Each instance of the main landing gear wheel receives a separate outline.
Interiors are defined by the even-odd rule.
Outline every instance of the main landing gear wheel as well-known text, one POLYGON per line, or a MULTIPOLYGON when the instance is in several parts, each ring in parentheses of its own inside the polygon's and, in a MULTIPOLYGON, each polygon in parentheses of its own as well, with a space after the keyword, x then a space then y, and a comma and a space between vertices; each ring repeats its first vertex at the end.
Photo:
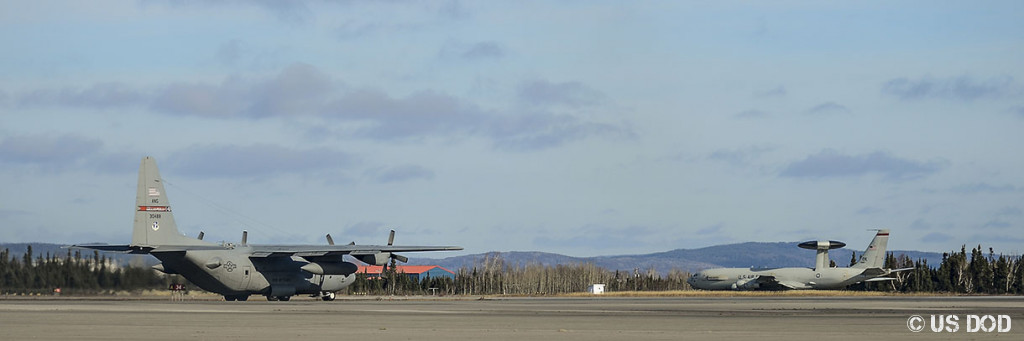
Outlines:
POLYGON ((324 301, 332 301, 336 299, 336 294, 333 292, 324 292, 326 293, 322 293, 321 298, 324 301))
POLYGON ((291 297, 292 296, 266 296, 267 300, 270 301, 289 301, 291 297))
POLYGON ((247 295, 224 295, 225 301, 245 301, 247 300, 249 296, 247 295))

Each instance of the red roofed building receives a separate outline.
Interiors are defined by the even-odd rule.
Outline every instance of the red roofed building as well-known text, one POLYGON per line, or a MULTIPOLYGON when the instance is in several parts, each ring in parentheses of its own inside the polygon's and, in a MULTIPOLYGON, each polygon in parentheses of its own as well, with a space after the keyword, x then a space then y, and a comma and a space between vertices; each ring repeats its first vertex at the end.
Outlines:
MULTIPOLYGON (((398 265, 396 269, 396 273, 403 273, 409 276, 411 280, 419 281, 428 278, 449 278, 454 279, 455 273, 445 268, 434 265, 417 266, 407 265, 398 265)), ((383 266, 358 266, 358 273, 365 274, 368 279, 380 278, 383 270, 383 266)))

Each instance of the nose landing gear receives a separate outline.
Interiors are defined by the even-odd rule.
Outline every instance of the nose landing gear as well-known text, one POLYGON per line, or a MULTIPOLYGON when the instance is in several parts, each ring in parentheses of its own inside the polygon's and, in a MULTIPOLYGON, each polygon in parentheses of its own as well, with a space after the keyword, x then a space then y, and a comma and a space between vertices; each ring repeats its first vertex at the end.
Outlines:
POLYGON ((321 299, 324 301, 334 301, 336 298, 336 294, 333 292, 322 292, 321 295, 321 299))

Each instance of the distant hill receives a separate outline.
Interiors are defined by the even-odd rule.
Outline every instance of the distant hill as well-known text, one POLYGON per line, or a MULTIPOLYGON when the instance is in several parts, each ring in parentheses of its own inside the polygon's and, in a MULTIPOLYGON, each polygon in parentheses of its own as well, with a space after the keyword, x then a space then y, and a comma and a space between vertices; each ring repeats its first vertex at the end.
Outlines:
MULTIPOLYGON (((496 252, 449 257, 440 259, 424 258, 411 258, 409 265, 438 265, 454 271, 463 267, 481 266, 486 258, 499 256, 506 266, 520 266, 539 264, 549 266, 565 264, 591 263, 604 269, 627 271, 653 269, 663 274, 673 269, 692 272, 704 269, 718 267, 810 267, 814 265, 814 251, 796 248, 797 242, 780 242, 770 243, 748 242, 746 243, 720 245, 696 249, 681 249, 647 254, 587 257, 574 257, 554 253, 513 251, 509 252, 496 252)), ((139 264, 152 265, 158 263, 155 258, 143 255, 130 255, 114 253, 101 253, 121 264, 139 264)), ((937 266, 941 261, 942 253, 892 250, 895 255, 905 254, 913 260, 924 259, 932 266, 937 266)), ((34 258, 47 254, 66 255, 68 250, 56 244, 32 243, 34 258)), ((830 258, 839 266, 846 266, 850 263, 852 250, 845 248, 830 251, 830 258)), ((8 248, 15 257, 21 258, 26 250, 27 243, 0 244, 0 249, 8 248)), ((81 249, 83 257, 92 257, 93 251, 81 249)), ((414 256, 418 254, 411 253, 405 255, 414 256)), ((864 250, 855 250, 859 254, 864 250)))
POLYGON ((563 264, 573 264, 587 262, 586 258, 575 257, 558 254, 542 252, 530 252, 512 251, 510 252, 493 252, 449 257, 440 259, 424 258, 410 258, 410 264, 415 265, 438 265, 454 271, 463 267, 470 268, 474 266, 483 267, 485 260, 492 260, 496 257, 500 257, 504 264, 510 266, 518 266, 536 264, 551 266, 563 264))
MULTIPOLYGON (((449 257, 440 259, 420 258, 411 259, 409 264, 428 265, 438 265, 454 270, 463 267, 481 266, 485 258, 499 256, 506 265, 521 265, 536 264, 549 265, 583 263, 590 263, 611 270, 632 271, 636 269, 654 269, 662 273, 675 269, 692 272, 704 269, 718 267, 813 267, 815 252, 797 248, 797 242, 780 242, 770 243, 748 242, 744 243, 721 245, 695 249, 681 249, 647 254, 587 257, 574 257, 551 253, 539 252, 496 252, 449 257)), ((936 266, 941 262, 942 253, 894 250, 895 255, 905 254, 912 259, 926 259, 929 265, 936 266)), ((830 258, 839 266, 844 267, 849 265, 854 250, 844 248, 830 251, 830 258)), ((855 250, 859 254, 864 250, 855 250)))

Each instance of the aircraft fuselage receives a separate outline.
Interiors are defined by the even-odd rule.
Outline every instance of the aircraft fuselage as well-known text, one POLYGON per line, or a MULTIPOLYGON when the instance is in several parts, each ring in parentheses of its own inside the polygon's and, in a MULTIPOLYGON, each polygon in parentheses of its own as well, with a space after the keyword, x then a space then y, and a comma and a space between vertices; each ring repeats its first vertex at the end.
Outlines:
POLYGON ((861 275, 865 269, 849 268, 830 268, 818 269, 802 267, 790 267, 788 268, 756 269, 746 268, 722 268, 699 271, 688 279, 688 283, 694 288, 708 290, 750 290, 793 289, 838 289, 870 278, 861 275), (763 276, 770 276, 785 286, 774 286, 761 283, 757 279, 763 276))
POLYGON ((235 296, 239 297, 257 294, 273 297, 286 297, 299 294, 315 295, 324 292, 335 292, 351 284, 355 279, 354 273, 357 266, 349 262, 352 272, 346 275, 316 275, 300 268, 311 263, 302 258, 294 256, 258 258, 250 258, 253 252, 250 247, 236 247, 231 249, 215 250, 197 250, 162 252, 155 250, 150 253, 160 260, 164 272, 180 274, 196 285, 205 290, 220 293, 226 296, 235 296))

